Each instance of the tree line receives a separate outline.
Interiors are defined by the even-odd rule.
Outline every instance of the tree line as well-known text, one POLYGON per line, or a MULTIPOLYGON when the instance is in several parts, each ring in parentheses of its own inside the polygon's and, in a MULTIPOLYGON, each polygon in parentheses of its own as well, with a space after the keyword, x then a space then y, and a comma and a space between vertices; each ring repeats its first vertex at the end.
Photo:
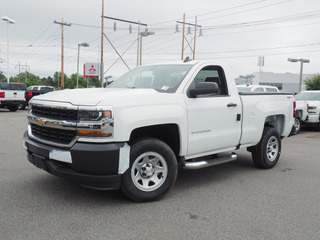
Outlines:
MULTIPOLYGON (((10 77, 9 81, 12 82, 18 82, 26 84, 27 88, 29 86, 39 85, 44 86, 52 86, 57 89, 61 89, 61 72, 55 72, 52 78, 51 76, 41 78, 29 72, 24 72, 22 73, 21 73, 15 76, 10 77)), ((83 88, 100 87, 100 80, 97 78, 85 78, 81 75, 79 75, 78 80, 78 88, 83 88)), ((65 73, 64 76, 64 88, 67 89, 72 89, 76 88, 77 80, 77 74, 73 73, 69 78, 65 73)), ((7 82, 7 77, 2 73, 0 73, 0 82, 7 82)))
MULTIPOLYGON (((55 72, 52 78, 51 76, 41 78, 29 72, 20 73, 20 77, 17 75, 13 77, 10 77, 10 82, 18 82, 26 84, 26 86, 41 85, 52 86, 57 89, 61 88, 60 82, 61 76, 61 72, 55 72)), ((81 75, 79 75, 78 84, 78 88, 83 88, 100 87, 100 82, 98 78, 85 78, 81 75)), ((320 74, 315 74, 305 80, 306 90, 320 90, 320 74)), ((77 74, 73 73, 70 78, 64 73, 64 89, 72 89, 76 88, 76 84, 77 74)), ((6 82, 7 80, 6 76, 2 73, 0 73, 0 82, 6 82)))

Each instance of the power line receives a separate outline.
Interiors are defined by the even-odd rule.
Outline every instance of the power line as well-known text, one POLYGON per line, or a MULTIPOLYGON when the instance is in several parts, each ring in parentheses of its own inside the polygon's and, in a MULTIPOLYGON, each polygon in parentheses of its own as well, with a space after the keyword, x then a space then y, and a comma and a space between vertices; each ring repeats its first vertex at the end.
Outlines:
MULTIPOLYGON (((204 14, 199 14, 196 16, 202 16, 206 15, 213 14, 220 12, 226 11, 234 9, 239 8, 250 5, 256 4, 262 2, 269 1, 267 0, 259 0, 261 1, 257 1, 250 3, 243 4, 236 6, 232 7, 218 10, 212 12, 202 13, 204 14)), ((166 23, 175 22, 181 19, 174 19, 172 20, 161 22, 151 24, 148 26, 158 25, 166 23)), ((186 19, 190 18, 193 18, 197 15, 189 17, 186 19)))
POLYGON ((265 8, 274 6, 282 4, 293 1, 295 0, 286 0, 281 2, 280 2, 267 5, 254 8, 241 11, 227 14, 219 16, 209 18, 200 20, 203 21, 201 22, 223 17, 230 16, 241 13, 243 13, 256 10, 265 8))
POLYGON ((266 19, 262 20, 245 22, 230 24, 221 25, 209 26, 202 28, 206 30, 215 29, 236 28, 243 27, 249 27, 253 26, 270 24, 283 22, 290 21, 294 21, 307 19, 316 18, 320 17, 319 12, 320 14, 320 10, 316 10, 318 11, 307 12, 298 14, 283 16, 285 17, 279 17, 266 19))
POLYGON ((312 22, 314 23, 309 23, 289 26, 274 27, 270 28, 255 29, 242 31, 222 32, 219 30, 221 32, 208 33, 209 31, 210 30, 206 30, 206 37, 214 35, 216 36, 219 35, 233 34, 242 33, 254 32, 261 31, 273 30, 278 29, 292 28, 296 28, 298 27, 312 25, 319 24, 320 22, 312 22))

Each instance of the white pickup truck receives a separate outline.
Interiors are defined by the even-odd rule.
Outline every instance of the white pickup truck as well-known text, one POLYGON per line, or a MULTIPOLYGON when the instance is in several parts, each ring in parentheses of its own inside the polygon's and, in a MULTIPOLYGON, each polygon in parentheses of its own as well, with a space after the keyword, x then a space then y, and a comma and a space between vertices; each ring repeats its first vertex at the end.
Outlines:
POLYGON ((24 135, 24 146, 27 151, 28 160, 34 165, 55 175, 75 181, 83 186, 95 189, 121 189, 128 197, 136 201, 149 201, 157 199, 164 195, 175 183, 179 166, 188 169, 197 169, 236 160, 237 155, 231 151, 246 147, 251 152, 254 164, 258 167, 266 169, 274 167, 278 161, 281 151, 281 139, 290 134, 294 121, 294 96, 286 93, 238 93, 231 73, 224 64, 217 62, 191 62, 154 65, 139 67, 130 71, 111 84, 108 88, 94 89, 68 90, 54 92, 32 98, 28 114, 28 129, 24 135))
POLYGON ((26 98, 25 94, 26 88, 25 84, 15 83, 0 83, 0 108, 7 108, 11 111, 17 111, 19 108, 19 106, 24 106, 26 103, 26 98))
POLYGON ((300 100, 302 101, 296 101, 296 114, 294 126, 294 134, 298 134, 300 132, 301 128, 301 124, 308 120, 309 103, 306 101, 304 101, 300 100))
POLYGON ((306 116, 305 109, 306 107, 307 109, 307 117, 303 118, 301 118, 302 124, 307 126, 309 127, 313 127, 318 130, 320 130, 320 90, 315 90, 317 91, 303 91, 296 95, 295 97, 297 105, 297 110, 300 109, 304 108, 304 112, 306 116))

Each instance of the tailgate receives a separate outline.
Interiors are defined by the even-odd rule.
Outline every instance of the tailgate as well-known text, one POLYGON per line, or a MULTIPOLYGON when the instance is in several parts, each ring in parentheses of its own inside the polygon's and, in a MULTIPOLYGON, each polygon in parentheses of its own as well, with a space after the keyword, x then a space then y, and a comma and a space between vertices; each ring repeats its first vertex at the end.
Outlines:
POLYGON ((4 91, 5 93, 5 100, 11 100, 9 101, 13 100, 17 101, 18 100, 25 100, 25 91, 17 90, 6 90, 4 91))

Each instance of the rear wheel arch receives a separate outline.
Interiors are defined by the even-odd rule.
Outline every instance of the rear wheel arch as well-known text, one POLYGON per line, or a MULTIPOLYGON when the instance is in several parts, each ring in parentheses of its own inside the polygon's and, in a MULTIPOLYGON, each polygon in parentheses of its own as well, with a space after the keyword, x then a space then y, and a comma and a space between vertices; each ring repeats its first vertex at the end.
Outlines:
POLYGON ((284 130, 285 122, 285 116, 283 115, 271 115, 266 118, 264 128, 268 127, 272 127, 276 129, 280 135, 281 136, 284 130))

